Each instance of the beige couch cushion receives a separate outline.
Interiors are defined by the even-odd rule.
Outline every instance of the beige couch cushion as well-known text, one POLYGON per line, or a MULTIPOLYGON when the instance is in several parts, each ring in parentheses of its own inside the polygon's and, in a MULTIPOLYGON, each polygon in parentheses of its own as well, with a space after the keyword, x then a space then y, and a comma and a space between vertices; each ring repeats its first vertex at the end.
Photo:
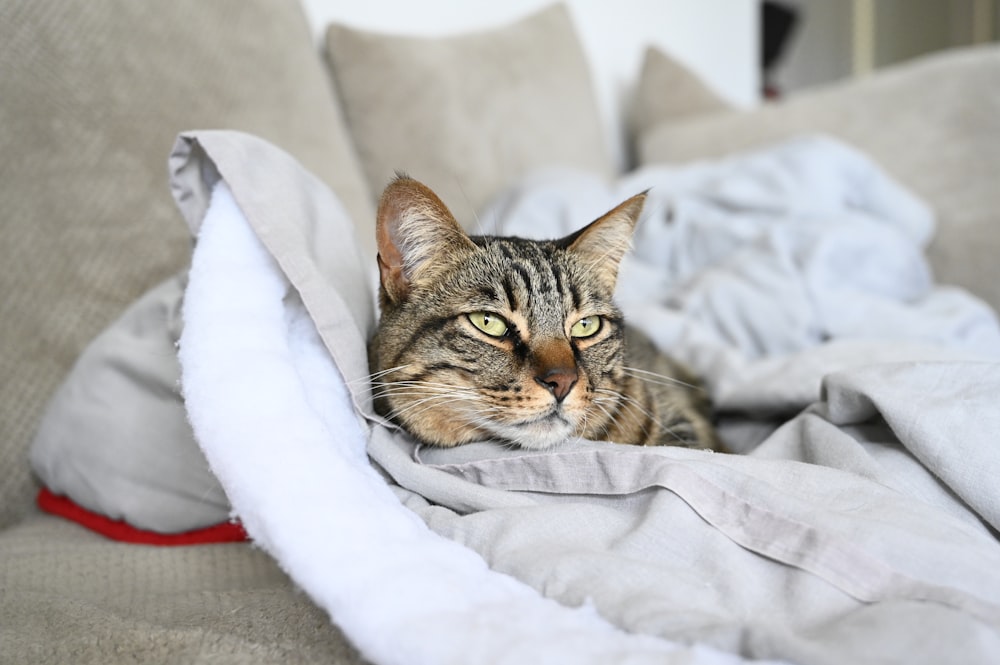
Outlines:
POLYGON ((287 663, 325 665, 359 665, 364 662, 320 609, 285 576, 269 556, 249 544, 234 544, 157 548, 111 542, 59 518, 37 515, 3 533, 0 543, 0 660, 5 663, 65 663, 103 665, 110 663, 287 663))
POLYGON ((439 39, 381 35, 332 24, 327 33, 327 51, 351 132, 373 190, 380 191, 398 169, 407 172, 435 190, 463 222, 470 223, 474 213, 518 177, 537 167, 574 166, 610 176, 614 168, 603 133, 588 67, 566 8, 559 4, 506 27, 479 33, 439 39))
POLYGON ((838 84, 790 98, 787 102, 748 112, 716 113, 680 123, 668 118, 640 138, 640 156, 642 163, 681 162, 717 156, 808 132, 825 132, 845 140, 864 150, 909 188, 929 202, 939 215, 939 228, 928 255, 938 281, 966 287, 1000 310, 1000 188, 997 184, 1000 159, 1000 47, 990 46, 926 58, 890 69, 866 79, 838 84))
POLYGON ((166 161, 177 132, 195 127, 238 128, 258 134, 291 152, 338 193, 361 225, 374 218, 370 194, 345 136, 336 103, 296 0, 235 0, 153 3, 14 0, 0 4, 0 143, 0 199, 4 206, 0 323, 0 528, 22 514, 34 494, 25 452, 45 402, 85 344, 139 294, 184 267, 191 241, 169 195, 166 161))
POLYGON ((631 129, 634 136, 641 137, 660 124, 704 115, 718 111, 731 110, 731 106, 716 93, 694 72, 679 61, 655 47, 648 47, 645 51, 630 115, 631 129))
MULTIPOLYGON (((55 393, 42 419, 30 451, 33 468, 47 488, 89 510, 144 530, 172 534, 208 527, 228 520, 231 506, 194 438, 180 393, 181 373, 177 355, 182 325, 181 301, 187 285, 183 275, 169 279, 146 293, 84 350, 67 378, 55 393)), ((374 327, 373 263, 358 255, 359 237, 339 198, 296 160, 266 141, 242 132, 216 130, 187 132, 180 136, 170 159, 171 190, 192 232, 199 228, 209 206, 212 189, 221 177, 278 261, 293 279, 312 316, 320 323, 330 350, 350 384, 358 389, 357 402, 369 401, 366 340, 374 327)), ((239 344, 258 322, 240 320, 237 334, 226 337, 226 345, 239 344)))

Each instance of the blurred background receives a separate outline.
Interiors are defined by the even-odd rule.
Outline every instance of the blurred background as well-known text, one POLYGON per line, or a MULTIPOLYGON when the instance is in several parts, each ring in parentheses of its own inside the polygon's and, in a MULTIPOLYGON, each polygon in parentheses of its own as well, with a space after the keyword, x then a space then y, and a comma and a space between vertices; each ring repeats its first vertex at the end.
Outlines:
MULTIPOLYGON (((605 108, 624 95, 638 68, 644 42, 661 47, 694 70, 725 99, 739 106, 753 106, 762 96, 776 96, 854 76, 935 51, 996 40, 1000 34, 1000 0, 615 0, 566 0, 588 53, 601 52, 600 60, 591 62, 599 95, 605 108)), ((549 4, 554 0, 510 0, 503 2, 456 0, 374 0, 362 3, 337 0, 302 0, 317 39, 331 20, 376 31, 437 36, 493 26, 511 21, 549 4)))
MULTIPOLYGON (((566 0, 594 75, 595 90, 609 133, 614 134, 633 90, 646 45, 658 47, 697 73, 710 89, 732 105, 749 109, 765 99, 778 99, 804 89, 864 75, 884 67, 936 51, 997 40, 1000 35, 1000 0, 614 0, 566 0)), ((483 0, 372 0, 364 3, 339 0, 301 0, 318 44, 328 23, 337 22, 374 31, 435 37, 491 27, 513 21, 550 4, 555 0, 508 0, 502 3, 483 0)))
POLYGON ((771 96, 777 96, 805 88, 869 73, 874 70, 939 50, 997 40, 1000 35, 1000 0, 767 0, 761 2, 762 91, 771 96))

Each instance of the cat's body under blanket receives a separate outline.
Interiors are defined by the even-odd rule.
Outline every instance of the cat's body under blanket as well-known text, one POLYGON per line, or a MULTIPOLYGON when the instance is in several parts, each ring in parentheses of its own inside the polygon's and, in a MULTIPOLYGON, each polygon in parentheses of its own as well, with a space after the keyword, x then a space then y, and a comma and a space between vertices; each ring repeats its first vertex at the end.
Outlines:
POLYGON ((451 447, 487 438, 539 450, 576 437, 630 444, 718 448, 707 395, 688 371, 661 353, 641 333, 628 329, 612 299, 620 261, 627 250, 646 194, 634 196, 581 230, 557 240, 539 241, 503 237, 467 235, 431 189, 402 175, 386 188, 379 207, 377 230, 381 320, 369 350, 376 404, 380 412, 426 443, 451 447))

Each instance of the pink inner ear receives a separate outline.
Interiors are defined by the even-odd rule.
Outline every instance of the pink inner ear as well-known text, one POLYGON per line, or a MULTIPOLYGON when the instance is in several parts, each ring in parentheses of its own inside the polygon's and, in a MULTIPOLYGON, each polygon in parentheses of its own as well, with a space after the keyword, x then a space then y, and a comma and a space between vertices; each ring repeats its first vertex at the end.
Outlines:
POLYGON ((393 268, 401 268, 403 264, 403 259, 398 244, 398 235, 395 231, 398 224, 398 217, 393 215, 391 219, 379 218, 377 226, 377 245, 380 264, 383 263, 388 267, 393 268))
POLYGON ((376 229, 376 237, 378 253, 377 258, 381 284, 391 300, 397 301, 404 297, 408 289, 408 282, 403 271, 404 260, 399 245, 398 227, 401 213, 399 209, 398 202, 384 196, 379 208, 376 229))
POLYGON ((381 197, 377 214, 376 233, 381 281, 384 289, 392 300, 398 300, 406 295, 412 284, 437 271, 436 259, 450 257, 463 248, 474 249, 473 244, 446 207, 430 189, 411 178, 401 176, 387 186, 381 197))
POLYGON ((401 265, 387 265, 379 253, 377 260, 380 276, 380 281, 386 292, 393 301, 398 301, 407 294, 409 284, 404 275, 403 270, 401 265))

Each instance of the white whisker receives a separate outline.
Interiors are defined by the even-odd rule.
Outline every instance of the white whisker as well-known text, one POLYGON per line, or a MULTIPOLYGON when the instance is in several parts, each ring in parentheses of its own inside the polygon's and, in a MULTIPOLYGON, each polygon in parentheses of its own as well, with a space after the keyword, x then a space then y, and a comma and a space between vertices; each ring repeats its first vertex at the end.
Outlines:
POLYGON ((352 384, 362 382, 370 382, 374 383, 375 379, 380 378, 391 373, 399 371, 410 367, 410 364, 406 364, 395 367, 382 370, 371 374, 366 377, 355 379, 347 383, 352 384))
POLYGON ((704 391, 703 387, 698 385, 683 381, 674 377, 638 368, 623 366, 622 368, 626 374, 640 380, 658 385, 673 386, 681 386, 695 390, 704 391))
POLYGON ((383 385, 387 386, 398 385, 413 385, 437 387, 469 388, 469 386, 464 386, 459 384, 428 381, 424 380, 420 380, 400 379, 401 380, 387 381, 377 381, 373 382, 373 385, 383 385))
POLYGON ((436 407, 457 402, 469 401, 467 396, 451 396, 444 394, 424 398, 408 404, 403 409, 393 409, 393 417, 401 417, 408 414, 411 417, 415 417, 427 411, 436 407))
POLYGON ((600 398, 596 398, 590 401, 595 407, 601 410, 606 417, 607 422, 601 426, 601 430, 607 437, 610 425, 614 422, 614 416, 610 409, 603 405, 608 400, 600 398))
MULTIPOLYGON (((666 425, 634 398, 619 392, 605 389, 596 389, 597 392, 613 395, 622 399, 645 415, 657 425, 661 431, 668 433, 680 442, 687 445, 687 441, 666 425)), ((644 434, 649 438, 650 434, 646 428, 642 427, 644 434)), ((638 423, 637 416, 633 415, 634 421, 642 426, 642 423, 638 423)))

